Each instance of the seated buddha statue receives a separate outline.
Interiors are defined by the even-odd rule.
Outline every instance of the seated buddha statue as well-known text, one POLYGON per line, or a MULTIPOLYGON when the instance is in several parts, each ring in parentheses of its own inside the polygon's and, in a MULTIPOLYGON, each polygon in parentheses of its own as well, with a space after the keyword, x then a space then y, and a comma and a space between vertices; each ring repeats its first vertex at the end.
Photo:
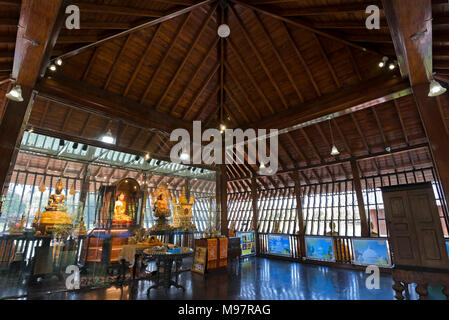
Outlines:
POLYGON ((49 204, 45 207, 46 211, 66 211, 67 209, 65 206, 65 196, 61 193, 63 189, 63 188, 61 180, 60 178, 56 187, 56 193, 49 196, 48 203, 49 204))
POLYGON ((167 201, 164 198, 164 196, 162 192, 157 198, 155 202, 154 207, 153 209, 156 214, 166 215, 170 215, 171 213, 171 212, 167 205, 167 201))
POLYGON ((60 178, 56 187, 55 194, 50 195, 48 201, 48 205, 45 207, 45 211, 41 213, 39 211, 36 215, 33 225, 37 231, 38 231, 42 234, 46 234, 48 231, 53 229, 57 226, 64 225, 68 226, 72 225, 72 220, 67 212, 68 209, 65 205, 65 197, 62 193, 63 188, 62 183, 60 178))
POLYGON ((126 204, 125 197, 124 193, 120 193, 116 202, 115 203, 113 220, 116 221, 130 221, 133 219, 125 213, 126 211, 126 204))

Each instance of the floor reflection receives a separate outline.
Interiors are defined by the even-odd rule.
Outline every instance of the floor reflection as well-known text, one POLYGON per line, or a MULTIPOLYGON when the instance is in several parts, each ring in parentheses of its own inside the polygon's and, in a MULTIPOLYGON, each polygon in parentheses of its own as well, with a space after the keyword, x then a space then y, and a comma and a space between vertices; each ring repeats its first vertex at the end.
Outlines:
MULTIPOLYGON (((394 300, 394 292, 391 287, 393 283, 390 274, 380 274, 380 290, 370 290, 366 288, 365 283, 367 275, 362 271, 358 271, 297 263, 263 258, 252 257, 243 259, 238 263, 233 263, 225 270, 203 276, 189 272, 183 272, 180 276, 180 283, 186 288, 185 292, 173 287, 167 290, 160 288, 151 290, 147 297, 147 290, 150 285, 150 281, 142 280, 123 287, 116 286, 84 292, 70 293, 59 293, 47 295, 29 295, 29 299, 97 299, 120 300, 173 299, 207 299, 220 300, 225 299, 264 300, 394 300)), ((438 288, 429 288, 429 299, 444 299, 438 288)), ((411 286, 406 298, 414 301, 418 297, 411 286)))

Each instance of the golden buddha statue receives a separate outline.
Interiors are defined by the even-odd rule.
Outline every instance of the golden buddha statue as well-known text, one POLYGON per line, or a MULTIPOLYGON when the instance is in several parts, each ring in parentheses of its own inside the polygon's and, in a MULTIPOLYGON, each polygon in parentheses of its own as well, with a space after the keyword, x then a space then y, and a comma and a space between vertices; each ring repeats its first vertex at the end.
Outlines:
POLYGON ((48 203, 49 204, 45 207, 45 211, 40 214, 38 223, 35 224, 41 232, 43 234, 47 233, 48 229, 54 229, 58 225, 72 225, 72 221, 70 217, 67 212, 67 208, 65 205, 65 197, 62 193, 63 188, 61 179, 60 178, 56 187, 56 193, 49 196, 48 203))
POLYGON ((116 221, 132 221, 132 218, 128 216, 125 212, 126 212, 126 206, 125 195, 122 191, 122 193, 120 193, 116 202, 115 203, 113 220, 116 221))
POLYGON ((156 225, 151 228, 151 230, 169 230, 173 228, 167 223, 166 217, 170 217, 171 213, 170 204, 170 192, 167 185, 163 184, 156 189, 153 194, 153 215, 157 218, 156 225))

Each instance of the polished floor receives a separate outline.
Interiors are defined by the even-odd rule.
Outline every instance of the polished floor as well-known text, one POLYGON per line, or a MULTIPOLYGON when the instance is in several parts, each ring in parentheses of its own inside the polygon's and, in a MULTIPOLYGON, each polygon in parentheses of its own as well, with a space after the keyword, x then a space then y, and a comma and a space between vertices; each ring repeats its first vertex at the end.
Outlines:
MULTIPOLYGON (((81 292, 72 293, 35 294, 28 292, 28 299, 87 300, 109 300, 186 299, 219 300, 226 299, 235 300, 239 299, 246 300, 385 300, 394 300, 394 292, 391 287, 393 283, 390 274, 380 274, 380 289, 368 290, 365 285, 367 275, 363 272, 338 268, 310 265, 271 259, 250 257, 232 264, 222 272, 209 274, 204 277, 190 272, 183 272, 180 277, 180 283, 185 286, 186 291, 172 287, 168 290, 162 288, 158 289, 152 289, 149 296, 147 296, 147 288, 151 285, 151 281, 143 280, 139 281, 134 284, 121 287, 117 286, 81 292)), ((444 299, 445 297, 439 292, 440 288, 429 288, 429 299, 444 299)), ((412 285, 406 298, 412 300, 418 299, 412 285)))

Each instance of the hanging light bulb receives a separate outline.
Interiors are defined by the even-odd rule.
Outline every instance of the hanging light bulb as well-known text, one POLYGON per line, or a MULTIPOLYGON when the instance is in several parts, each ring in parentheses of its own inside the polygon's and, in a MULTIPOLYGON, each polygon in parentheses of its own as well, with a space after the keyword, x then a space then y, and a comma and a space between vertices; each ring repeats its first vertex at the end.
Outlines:
POLYGON ((186 160, 185 161, 190 159, 190 157, 188 153, 184 152, 182 152, 180 156, 181 161, 182 160, 186 160))
POLYGON ((389 65, 389 69, 391 70, 394 70, 396 67, 397 61, 393 61, 395 62, 391 62, 389 65))
POLYGON ((59 58, 54 62, 59 66, 61 66, 63 62, 61 58, 59 58))
POLYGON ((430 83, 428 96, 431 97, 435 97, 443 94, 448 90, 442 86, 441 85, 439 82, 433 79, 430 83))
POLYGON ((5 96, 10 100, 18 102, 22 102, 23 101, 22 92, 20 85, 15 85, 14 88, 9 91, 5 96))
POLYGON ((145 160, 147 161, 151 159, 151 157, 149 153, 148 152, 145 156, 145 160))
POLYGON ((225 38, 229 36, 230 34, 230 29, 228 25, 226 24, 222 24, 218 27, 217 31, 218 35, 222 38, 225 38))
POLYGON ((331 154, 332 156, 336 156, 340 154, 340 153, 336 146, 334 144, 332 147, 331 154))
POLYGON ((101 141, 108 144, 114 144, 115 142, 115 140, 110 129, 108 129, 107 133, 101 137, 101 141))
POLYGON ((329 121, 329 125, 331 137, 332 146, 331 151, 331 155, 334 156, 338 156, 340 153, 335 144, 334 141, 333 133, 332 128, 331 122, 332 118, 330 118, 329 121))
POLYGON ((379 62, 379 67, 381 68, 385 67, 386 64, 389 59, 387 56, 385 56, 383 57, 381 62, 379 62))
POLYGON ((225 132, 226 128, 226 125, 222 123, 221 125, 220 123, 219 129, 220 127, 220 131, 221 133, 225 132))
POLYGON ((51 64, 49 68, 49 70, 53 71, 53 72, 57 70, 57 68, 55 64, 51 64))

